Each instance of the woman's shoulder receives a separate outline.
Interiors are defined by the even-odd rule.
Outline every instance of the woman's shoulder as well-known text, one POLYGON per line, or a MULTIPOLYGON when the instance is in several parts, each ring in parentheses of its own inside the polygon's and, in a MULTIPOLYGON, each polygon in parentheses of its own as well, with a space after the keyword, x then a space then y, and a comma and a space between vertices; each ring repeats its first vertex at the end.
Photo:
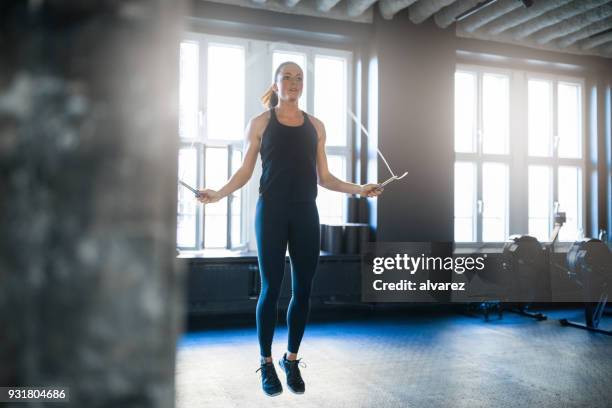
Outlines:
POLYGON ((306 112, 304 112, 307 116, 308 118, 318 131, 319 130, 323 128, 323 122, 319 119, 313 115, 306 112))
POLYGON ((270 111, 266 110, 254 116, 250 119, 251 126, 253 126, 257 128, 262 129, 266 127, 270 119, 270 111))

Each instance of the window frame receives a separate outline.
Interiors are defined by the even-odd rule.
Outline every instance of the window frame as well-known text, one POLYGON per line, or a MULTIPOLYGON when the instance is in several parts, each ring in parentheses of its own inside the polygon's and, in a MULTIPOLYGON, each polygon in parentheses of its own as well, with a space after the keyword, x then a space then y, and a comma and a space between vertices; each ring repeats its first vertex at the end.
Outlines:
MULTIPOLYGON (((552 207, 549 223, 550 227, 549 235, 554 227, 554 209, 559 203, 559 167, 563 166, 580 168, 581 195, 579 205, 579 215, 578 230, 585 231, 587 212, 586 203, 587 195, 586 188, 587 184, 586 165, 587 148, 586 109, 586 98, 585 79, 577 77, 528 71, 524 71, 524 85, 526 98, 528 98, 528 84, 531 79, 549 81, 552 85, 552 155, 546 157, 529 155, 528 150, 525 151, 525 171, 527 175, 529 166, 534 165, 550 166, 552 170, 552 207), (577 158, 567 158, 559 157, 558 148, 558 87, 559 83, 579 84, 580 88, 580 102, 581 110, 580 114, 581 146, 581 156, 577 158)), ((525 143, 528 143, 529 134, 527 129, 525 135, 525 143)), ((525 216, 528 222, 529 216, 527 207, 525 216)), ((528 120, 528 109, 524 117, 528 120)))
POLYGON ((524 234, 529 233, 528 178, 529 166, 535 165, 550 166, 552 171, 552 204, 549 236, 553 228, 554 209, 558 202, 559 179, 558 172, 560 166, 579 167, 581 188, 580 195, 578 229, 584 231, 586 224, 587 176, 586 172, 587 148, 587 131, 585 78, 518 69, 504 68, 472 64, 456 63, 454 74, 461 72, 477 75, 476 106, 477 111, 475 153, 454 152, 454 162, 471 162, 476 164, 477 179, 475 205, 476 240, 469 242, 456 240, 455 245, 460 248, 477 246, 483 248, 499 246, 498 242, 482 241, 482 212, 478 211, 478 201, 482 199, 482 162, 507 162, 509 172, 508 187, 508 199, 507 236, 519 233, 524 234), (485 73, 504 74, 509 77, 509 127, 508 154, 482 154, 482 77, 485 73), (531 156, 528 151, 529 131, 528 85, 530 79, 550 81, 552 85, 552 153, 551 157, 531 156), (558 156, 558 144, 555 140, 558 133, 558 83, 576 84, 580 86, 580 104, 581 158, 563 158, 558 156))
MULTIPOLYGON (((467 162, 474 163, 476 167, 476 175, 474 211, 475 241, 457 241, 456 245, 467 246, 477 244, 487 244, 495 242, 482 240, 483 232, 483 173, 482 169, 484 163, 500 163, 508 165, 508 198, 511 194, 512 169, 511 169, 513 150, 512 142, 513 136, 511 123, 513 110, 512 71, 507 69, 466 64, 456 64, 454 75, 459 72, 476 75, 476 99, 475 103, 476 117, 475 152, 454 152, 454 163, 461 162, 467 162), (508 77, 508 128, 507 153, 503 154, 483 153, 483 74, 492 74, 508 77)), ((512 223, 512 213, 508 202, 506 214, 506 221, 505 230, 509 233, 512 223)), ((453 135, 453 147, 455 141, 453 135)), ((453 214, 453 225, 454 223, 454 212, 453 214)))

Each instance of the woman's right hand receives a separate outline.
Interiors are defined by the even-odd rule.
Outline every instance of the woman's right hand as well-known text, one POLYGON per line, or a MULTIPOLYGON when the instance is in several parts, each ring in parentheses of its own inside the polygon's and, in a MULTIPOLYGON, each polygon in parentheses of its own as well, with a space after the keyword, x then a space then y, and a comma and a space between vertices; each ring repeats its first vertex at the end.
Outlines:
POLYGON ((204 189, 206 190, 199 190, 199 192, 197 196, 198 201, 204 204, 210 203, 214 203, 220 200, 222 197, 217 191, 209 189, 204 189))

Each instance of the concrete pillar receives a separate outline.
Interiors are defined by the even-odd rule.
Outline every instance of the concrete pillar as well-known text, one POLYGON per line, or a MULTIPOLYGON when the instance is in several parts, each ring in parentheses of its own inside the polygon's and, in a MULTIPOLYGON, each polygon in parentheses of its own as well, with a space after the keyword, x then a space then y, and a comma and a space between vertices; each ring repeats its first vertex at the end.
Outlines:
POLYGON ((69 386, 72 407, 174 407, 174 369, 176 342, 182 327, 183 273, 175 264, 176 219, 178 50, 184 9, 182 2, 161 0, 105 1, 3 0, 0 11, 0 386, 69 386))

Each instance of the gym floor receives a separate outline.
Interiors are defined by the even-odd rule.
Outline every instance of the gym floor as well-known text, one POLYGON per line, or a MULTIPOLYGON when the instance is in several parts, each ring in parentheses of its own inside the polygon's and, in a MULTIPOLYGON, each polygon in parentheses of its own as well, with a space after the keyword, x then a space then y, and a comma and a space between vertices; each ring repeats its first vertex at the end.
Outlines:
MULTIPOLYGON (((505 312, 502 319, 485 322, 483 318, 436 310, 392 312, 355 312, 323 320, 312 315, 299 353, 307 367, 301 369, 306 386, 305 395, 294 395, 286 388, 284 374, 274 361, 285 390, 282 395, 273 398, 265 396, 261 390, 258 369, 258 347, 254 324, 236 325, 232 328, 192 327, 182 338, 177 351, 176 378, 177 408, 206 407, 377 407, 455 407, 556 407, 611 407, 612 400, 612 337, 560 325, 557 319, 584 320, 582 309, 544 310, 549 320, 541 321, 505 312)), ((287 333, 280 313, 273 346, 273 357, 277 360, 285 352, 287 333)), ((612 329, 612 317, 604 317, 600 328, 612 329)))

